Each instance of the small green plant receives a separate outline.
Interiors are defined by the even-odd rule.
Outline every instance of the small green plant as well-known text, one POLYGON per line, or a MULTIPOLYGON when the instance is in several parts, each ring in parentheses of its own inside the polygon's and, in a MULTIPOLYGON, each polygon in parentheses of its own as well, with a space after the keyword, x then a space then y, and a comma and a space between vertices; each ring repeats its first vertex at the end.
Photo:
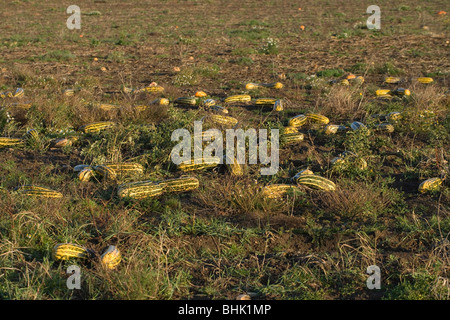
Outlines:
POLYGON ((256 53, 256 50, 255 50, 251 48, 245 47, 247 48, 237 48, 232 50, 231 54, 239 56, 247 56, 256 53))
POLYGON ((345 141, 343 143, 347 150, 350 150, 355 153, 359 156, 364 156, 372 154, 371 145, 371 141, 368 129, 362 128, 355 131, 351 131, 347 132, 345 141))
POLYGON ((278 46, 278 42, 275 39, 271 38, 267 38, 265 42, 265 43, 262 44, 259 49, 259 52, 265 54, 278 54, 279 50, 278 46))
POLYGON ((125 62, 127 58, 125 52, 118 50, 113 50, 115 51, 110 52, 106 58, 107 62, 108 61, 119 63, 123 63, 125 62))
POLYGON ((100 11, 89 11, 91 12, 83 13, 82 13, 83 15, 90 16, 100 16, 102 15, 100 11))
POLYGON ((372 69, 372 73, 380 74, 384 74, 394 76, 404 75, 405 73, 405 71, 404 70, 397 67, 391 62, 386 62, 380 66, 377 66, 372 69))
POLYGON ((320 71, 319 71, 315 74, 319 77, 340 77, 344 75, 344 70, 340 69, 328 69, 320 71))
POLYGON ((179 87, 186 86, 194 85, 198 83, 198 76, 194 73, 192 69, 187 68, 178 73, 174 78, 173 83, 174 85, 179 87))
POLYGON ((55 50, 47 53, 43 55, 37 57, 37 60, 47 61, 51 62, 52 61, 69 61, 73 60, 77 57, 76 56, 68 50, 55 50))
POLYGON ((236 61, 237 64, 246 66, 250 66, 250 65, 254 64, 254 63, 253 59, 252 59, 248 57, 239 57, 236 61))

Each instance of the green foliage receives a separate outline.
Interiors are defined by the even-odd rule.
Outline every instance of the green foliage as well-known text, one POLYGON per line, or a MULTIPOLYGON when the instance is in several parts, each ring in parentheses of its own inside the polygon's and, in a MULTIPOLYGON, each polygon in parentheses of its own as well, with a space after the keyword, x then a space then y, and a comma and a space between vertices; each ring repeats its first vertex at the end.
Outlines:
POLYGON ((265 42, 260 46, 259 51, 261 53, 270 55, 271 54, 278 54, 279 52, 278 41, 272 38, 267 38, 265 42))
POLYGON ((77 58, 76 57, 76 56, 68 50, 54 50, 42 55, 37 57, 37 60, 40 60, 50 62, 55 61, 64 62, 71 61, 77 58))
POLYGON ((325 69, 327 70, 322 70, 317 72, 316 75, 319 77, 327 77, 325 78, 334 77, 340 77, 344 75, 344 70, 340 69, 325 69))
POLYGON ((377 66, 370 70, 371 73, 382 74, 393 76, 400 76, 405 74, 405 72, 403 69, 396 67, 394 63, 390 62, 385 62, 384 64, 377 66))

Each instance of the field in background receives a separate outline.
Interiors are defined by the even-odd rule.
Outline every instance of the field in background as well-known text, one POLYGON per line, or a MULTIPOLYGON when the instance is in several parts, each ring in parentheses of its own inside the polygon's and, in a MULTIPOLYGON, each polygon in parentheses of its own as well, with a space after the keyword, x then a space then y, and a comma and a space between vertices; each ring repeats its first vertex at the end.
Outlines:
POLYGON ((0 93, 24 88, 24 97, 0 99, 1 106, 24 101, 33 104, 27 112, 6 112, 6 108, 0 108, 0 137, 23 137, 28 129, 37 129, 39 142, 21 147, 0 149, 0 299, 233 299, 246 292, 256 299, 449 299, 449 277, 450 187, 448 180, 435 192, 420 194, 417 189, 422 181, 449 171, 450 110, 448 86, 450 13, 438 15, 439 10, 449 11, 447 1, 299 1, 160 1, 16 1, 3 4, 0 14, 0 93), (183 175, 170 161, 171 133, 177 128, 193 129, 193 123, 208 113, 204 110, 155 105, 141 113, 132 108, 161 97, 171 100, 192 94, 201 89, 217 100, 233 94, 249 93, 254 97, 275 97, 284 100, 283 112, 233 106, 228 109, 244 128, 283 128, 292 116, 308 112, 323 113, 335 124, 374 123, 373 115, 398 111, 409 115, 395 125, 395 131, 367 136, 353 132, 329 136, 313 131, 305 131, 305 141, 287 146, 282 139, 279 172, 273 176, 259 176, 259 165, 249 166, 242 177, 235 177, 221 167, 193 174, 201 181, 199 190, 138 201, 117 199, 117 183, 98 181, 80 182, 72 170, 78 164, 96 165, 116 161, 140 162, 146 171, 134 180, 163 180, 183 175), (339 187, 335 193, 325 193, 304 188, 300 194, 288 195, 281 201, 262 197, 261 187, 273 183, 290 183, 290 178, 305 167, 332 180, 339 187), (58 262, 51 256, 53 245, 63 242, 77 243, 100 253, 110 243, 120 248, 124 259, 116 270, 105 270, 97 260, 58 262), (46 185, 65 194, 62 199, 28 199, 13 191, 22 184, 46 185), (398 76, 412 93, 410 97, 385 101, 376 99, 375 90, 397 88, 384 82, 385 76, 398 76), (335 171, 330 161, 344 150, 354 151, 369 164, 366 170, 351 165, 335 171), (97 134, 80 134, 77 128, 89 122, 111 120, 118 125, 97 134), (381 31, 365 29, 367 6, 375 4, 381 8, 381 31), (68 290, 66 268, 75 263, 82 267, 81 290, 68 290), (66 7, 74 4, 81 8, 81 30, 68 30, 66 7), (381 290, 368 290, 366 267, 377 264, 381 270, 381 290), (330 86, 329 82, 351 73, 365 77, 362 86, 330 86), (163 93, 124 94, 120 88, 142 88, 154 81, 166 89, 163 93), (246 82, 283 82, 283 90, 265 88, 246 92, 246 82), (81 137, 73 146, 52 149, 51 140, 72 134, 81 137), (98 102, 121 105, 120 111, 105 111, 91 107, 98 102), (415 77, 433 76, 432 84, 416 83, 415 77), (72 97, 61 94, 67 88, 78 89, 72 97), (425 110, 433 112, 431 117, 424 115, 425 110))

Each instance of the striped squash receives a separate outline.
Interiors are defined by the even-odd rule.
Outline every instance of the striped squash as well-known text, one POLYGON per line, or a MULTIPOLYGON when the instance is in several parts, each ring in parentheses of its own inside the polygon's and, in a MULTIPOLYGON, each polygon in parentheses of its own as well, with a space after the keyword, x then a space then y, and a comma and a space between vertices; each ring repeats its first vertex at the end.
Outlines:
POLYGON ((225 125, 233 127, 238 124, 238 119, 234 118, 234 117, 217 114, 211 114, 213 115, 209 115, 209 117, 213 122, 221 125, 225 125))
POLYGON ((24 89, 22 88, 17 88, 15 92, 12 94, 7 96, 9 96, 14 98, 21 97, 24 95, 24 89))
POLYGON ((164 91, 164 87, 156 85, 154 86, 148 86, 140 89, 136 89, 131 92, 135 93, 145 92, 154 93, 160 93, 164 91))
POLYGON ((98 121, 100 122, 96 122, 88 124, 85 125, 80 128, 84 133, 97 133, 103 130, 110 128, 115 124, 114 122, 106 121, 98 121))
POLYGON ((138 200, 147 198, 151 197, 155 197, 159 196, 163 194, 165 189, 165 184, 148 180, 144 181, 132 182, 119 185, 117 193, 119 198, 125 198, 127 197, 138 200))
POLYGON ((225 98, 224 101, 225 103, 229 104, 233 103, 250 102, 251 100, 251 96, 249 95, 243 94, 241 95, 233 95, 225 98))
POLYGON ((117 179, 117 175, 116 171, 108 166, 104 165, 97 165, 92 168, 95 174, 103 178, 111 180, 115 180, 117 179))
POLYGON ((256 83, 248 83, 245 85, 245 89, 248 90, 252 90, 256 89, 260 87, 260 85, 256 83))
POLYGON ((198 188, 199 186, 199 181, 197 178, 193 177, 181 177, 179 178, 169 179, 161 181, 165 184, 165 192, 184 192, 194 190, 198 188))
POLYGON ((269 88, 280 89, 282 89, 283 88, 283 84, 280 82, 276 82, 272 83, 263 83, 259 85, 265 87, 269 88))
POLYGON ((39 135, 36 129, 29 129, 26 133, 26 138, 28 141, 29 142, 38 142, 40 140, 39 135))
POLYGON ((303 141, 304 139, 304 134, 302 133, 294 133, 292 134, 288 134, 283 136, 286 144, 290 144, 303 141))
POLYGON ((417 81, 420 83, 429 84, 427 83, 432 83, 434 81, 433 78, 429 77, 421 77, 417 78, 417 81))
POLYGON ((207 99, 202 102, 203 106, 207 107, 211 107, 216 105, 217 104, 216 100, 209 98, 211 99, 207 99))
POLYGON ((396 84, 400 82, 400 78, 396 77, 386 77, 385 79, 385 83, 392 84, 396 84))
POLYGON ((313 123, 323 124, 325 125, 329 123, 329 118, 320 114, 312 113, 307 113, 306 116, 309 121, 313 123))
POLYGON ((262 196, 271 199, 276 199, 282 197, 290 192, 299 190, 296 185, 284 184, 274 184, 266 186, 262 189, 262 196))
POLYGON ((210 110, 219 114, 227 114, 229 113, 228 109, 227 109, 224 107, 217 105, 213 105, 209 107, 209 111, 210 110))
POLYGON ((303 174, 305 175, 301 175, 296 179, 297 184, 307 186, 316 189, 318 189, 326 191, 332 191, 336 189, 336 185, 330 180, 326 178, 313 174, 303 174))
POLYGON ((290 119, 288 123, 289 126, 296 127, 296 128, 300 127, 306 123, 307 121, 307 116, 303 114, 300 114, 290 119))
POLYGON ((294 182, 297 182, 298 178, 302 175, 314 175, 313 171, 309 169, 306 169, 302 170, 295 175, 293 176, 291 180, 294 182))
POLYGON ((375 94, 377 95, 375 96, 383 96, 391 94, 391 90, 387 89, 378 89, 380 90, 376 90, 375 94))
POLYGON ((120 250, 115 246, 111 245, 107 247, 107 248, 102 254, 100 257, 100 260, 103 266, 105 266, 107 269, 112 270, 116 268, 120 263, 122 260, 122 256, 120 250))
POLYGON ((219 158, 215 157, 208 157, 202 159, 202 163, 195 163, 195 160, 193 159, 188 163, 182 163, 178 165, 178 169, 184 172, 188 172, 202 170, 211 168, 215 167, 219 164, 220 160, 219 158))
POLYGON ((57 260, 68 260, 76 258, 77 259, 86 259, 92 257, 93 253, 92 251, 82 246, 76 244, 68 243, 59 243, 54 246, 52 252, 53 258, 57 260))
POLYGON ((273 109, 273 111, 282 111, 283 109, 283 105, 281 100, 280 99, 272 98, 260 98, 255 100, 255 105, 264 106, 271 106, 273 109))
POLYGON ((192 107, 197 106, 197 103, 198 101, 196 97, 180 97, 174 100, 174 105, 177 106, 187 106, 192 107))
POLYGON ((420 193, 424 193, 428 191, 433 191, 438 189, 443 182, 443 180, 442 179, 438 177, 433 177, 435 178, 431 178, 424 181, 419 185, 418 190, 420 193))
POLYGON ((27 196, 37 197, 48 198, 62 198, 63 194, 62 193, 48 188, 32 185, 23 185, 25 186, 21 186, 16 189, 18 193, 27 196))
POLYGON ((278 99, 274 98, 259 98, 255 100, 255 105, 268 105, 273 106, 278 99))
POLYGON ((286 126, 288 127, 284 127, 283 132, 284 135, 293 134, 299 133, 298 132, 298 128, 293 126, 286 126))
POLYGON ((275 102, 273 106, 273 111, 279 112, 284 110, 283 103, 282 105, 282 100, 279 100, 275 101, 275 102))
POLYGON ((0 137, 0 148, 4 147, 8 147, 17 146, 23 144, 24 142, 23 140, 18 138, 0 137))
POLYGON ((88 167, 87 167, 78 172, 78 179, 83 182, 89 181, 94 175, 94 171, 92 168, 88 167))
POLYGON ((391 91, 391 93, 397 96, 410 96, 411 94, 410 90, 408 89, 402 88, 398 88, 396 89, 391 91))

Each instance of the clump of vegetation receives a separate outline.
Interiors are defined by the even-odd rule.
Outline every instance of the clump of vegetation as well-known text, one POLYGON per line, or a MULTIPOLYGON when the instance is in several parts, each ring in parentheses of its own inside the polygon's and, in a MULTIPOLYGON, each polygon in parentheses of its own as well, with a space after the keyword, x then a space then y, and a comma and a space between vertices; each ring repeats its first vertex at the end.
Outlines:
POLYGON ((259 51, 260 53, 267 54, 278 54, 279 52, 279 50, 278 41, 272 38, 267 38, 265 42, 260 46, 259 51))

